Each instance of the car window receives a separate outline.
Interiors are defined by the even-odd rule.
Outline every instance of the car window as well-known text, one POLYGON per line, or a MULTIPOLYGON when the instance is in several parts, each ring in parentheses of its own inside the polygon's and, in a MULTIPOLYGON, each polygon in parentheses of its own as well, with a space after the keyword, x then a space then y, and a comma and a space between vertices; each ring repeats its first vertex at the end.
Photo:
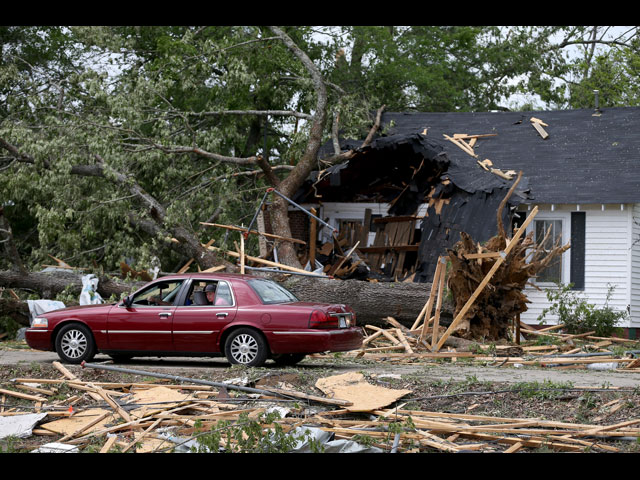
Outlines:
POLYGON ((185 301, 185 306, 205 306, 209 305, 222 306, 229 306, 233 305, 233 297, 228 283, 223 281, 201 280, 194 280, 185 301), (212 295, 207 293, 207 290, 215 292, 212 295))
POLYGON ((172 305, 174 302, 183 282, 182 280, 175 280, 171 281, 164 281, 155 283, 142 291, 134 295, 132 304, 140 306, 151 305, 172 305))
POLYGON ((230 288, 228 284, 224 282, 220 282, 217 289, 216 296, 215 305, 233 305, 233 299, 231 293, 230 288))
POLYGON ((275 282, 270 280, 260 279, 253 279, 248 281, 249 284, 265 304, 297 302, 298 300, 293 294, 286 289, 275 282))

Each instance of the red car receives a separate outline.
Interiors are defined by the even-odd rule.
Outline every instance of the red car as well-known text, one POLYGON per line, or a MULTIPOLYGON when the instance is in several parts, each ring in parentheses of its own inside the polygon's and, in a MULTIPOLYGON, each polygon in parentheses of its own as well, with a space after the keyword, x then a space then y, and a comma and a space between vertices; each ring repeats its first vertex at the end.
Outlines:
POLYGON ((278 364, 293 365, 311 353, 348 351, 361 348, 364 333, 356 324, 355 312, 347 305, 301 302, 292 293, 273 281, 247 275, 193 273, 162 277, 150 283, 116 304, 71 307, 46 313, 35 318, 26 333, 26 341, 31 348, 56 352, 63 362, 75 364, 91 360, 97 352, 106 353, 116 360, 140 356, 225 356, 230 363, 258 367, 271 357, 278 364))

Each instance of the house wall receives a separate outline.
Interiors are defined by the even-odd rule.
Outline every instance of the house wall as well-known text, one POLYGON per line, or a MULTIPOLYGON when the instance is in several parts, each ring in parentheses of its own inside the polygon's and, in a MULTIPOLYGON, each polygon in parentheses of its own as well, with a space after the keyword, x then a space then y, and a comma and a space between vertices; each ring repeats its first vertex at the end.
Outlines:
POLYGON ((631 288, 630 297, 631 305, 630 318, 631 328, 640 328, 640 204, 634 204, 630 221, 630 228, 632 233, 631 242, 631 288))
MULTIPOLYGON (((570 239, 571 212, 580 211, 585 213, 585 285, 583 290, 577 291, 578 295, 597 305, 605 305, 609 284, 615 287, 608 304, 619 310, 630 310, 630 318, 619 327, 640 328, 640 204, 578 205, 568 205, 538 205, 539 211, 535 219, 563 219, 563 240, 566 244, 570 239)), ((319 216, 333 226, 338 227, 340 219, 363 220, 365 209, 370 208, 373 215, 387 216, 389 204, 369 203, 325 203, 321 205, 307 205, 319 209, 319 216)), ((549 304, 544 289, 555 287, 551 284, 538 284, 539 290, 531 286, 525 287, 525 293, 530 300, 529 309, 521 315, 521 321, 535 325, 539 324, 538 317, 549 304)), ((570 283, 570 251, 563 254, 563 283, 570 283)), ((331 232, 322 229, 320 238, 324 241, 329 240, 331 232)), ((557 319, 551 316, 547 316, 544 323, 551 325, 557 323, 557 319)), ((423 216, 426 212, 426 203, 418 211, 418 216, 423 216)), ((369 246, 373 241, 376 233, 372 232, 369 238, 369 246)), ((527 206, 522 206, 521 210, 527 210, 527 206)))
MULTIPOLYGON (((605 304, 609 285, 616 287, 609 301, 609 305, 618 310, 626 310, 632 306, 632 253, 630 248, 632 235, 632 217, 634 210, 638 213, 637 206, 624 204, 600 205, 540 205, 536 220, 549 219, 564 219, 563 234, 565 244, 570 238, 570 216, 572 211, 585 211, 585 282, 584 289, 576 292, 591 303, 601 306, 605 304)), ((521 321, 531 324, 539 324, 538 317, 544 308, 549 306, 544 289, 554 287, 549 284, 537 284, 543 291, 527 285, 525 292, 531 302, 528 311, 521 315, 521 321)), ((562 283, 570 283, 570 251, 563 254, 563 274, 562 283)), ((640 270, 636 269, 635 277, 637 289, 635 296, 638 308, 640 306, 640 270)), ((557 318, 545 316, 545 324, 550 325, 557 323, 557 318)), ((636 251, 637 255, 637 267, 640 267, 640 251, 636 251)), ((617 326, 630 327, 629 320, 617 326)), ((636 316, 640 315, 640 311, 636 311, 636 316)))

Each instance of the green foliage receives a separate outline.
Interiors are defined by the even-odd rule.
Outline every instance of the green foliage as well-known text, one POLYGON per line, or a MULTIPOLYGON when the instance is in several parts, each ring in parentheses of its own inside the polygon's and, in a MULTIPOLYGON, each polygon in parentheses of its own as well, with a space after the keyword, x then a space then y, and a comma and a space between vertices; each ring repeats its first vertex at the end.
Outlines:
MULTIPOLYGON (((267 413, 263 412, 254 418, 249 418, 247 413, 241 414, 236 422, 222 420, 215 423, 208 432, 197 433, 198 447, 192 447, 195 453, 286 453, 292 450, 300 441, 308 441, 312 453, 321 453, 323 446, 313 439, 308 431, 300 434, 286 432, 277 421, 280 417, 278 411, 267 413)), ((201 429, 201 422, 195 425, 201 429)))
POLYGON ((516 392, 521 396, 528 399, 535 398, 541 400, 547 400, 556 398, 563 395, 566 390, 573 387, 572 383, 570 382, 555 383, 549 380, 545 380, 541 383, 536 381, 530 382, 520 382, 512 385, 511 389, 516 392))
MULTIPOLYGON (((39 269, 52 255, 85 268, 97 263, 106 271, 114 271, 125 259, 138 269, 148 268, 156 256, 164 271, 178 269, 187 260, 173 250, 166 231, 154 235, 138 226, 153 217, 153 211, 115 178, 118 173, 128 177, 166 209, 165 230, 179 224, 205 242, 213 238, 219 247, 234 247, 227 232, 200 225, 217 213, 217 223, 248 225, 267 184, 262 177, 233 175, 256 168, 226 163, 194 153, 171 153, 171 147, 196 148, 225 156, 244 157, 263 155, 274 166, 294 165, 305 150, 311 122, 286 115, 240 115, 221 112, 280 110, 313 114, 317 96, 305 66, 267 28, 254 26, 0 26, 0 136, 33 159, 33 163, 20 162, 3 149, 0 158, 0 198, 26 268, 39 269), (104 164, 106 177, 71 174, 75 165, 95 166, 104 164)), ((558 86, 555 79, 572 77, 571 105, 587 105, 591 89, 600 88, 603 103, 637 103, 638 41, 603 55, 568 60, 555 38, 565 38, 567 45, 589 38, 591 27, 399 26, 364 26, 288 26, 284 29, 319 68, 327 83, 330 115, 339 112, 341 135, 361 139, 371 126, 370 112, 385 104, 387 110, 466 111, 498 109, 513 93, 528 93, 559 106, 568 106, 566 82, 558 86)), ((257 252, 257 240, 251 237, 247 251, 257 252)), ((8 260, 0 257, 0 269, 8 268, 8 260)), ((323 137, 329 139, 329 121, 323 137)))
POLYGON ((0 333, 7 333, 7 338, 11 339, 15 338, 18 331, 21 327, 19 323, 12 318, 8 316, 0 316, 0 333))
POLYGON ((544 309, 538 319, 542 323, 547 315, 557 315, 559 322, 564 325, 569 333, 576 334, 594 331, 596 336, 610 336, 614 331, 617 324, 627 316, 626 312, 613 309, 609 303, 615 287, 609 285, 605 302, 602 308, 592 304, 572 290, 572 284, 558 284, 556 289, 546 289, 546 296, 551 306, 544 309))

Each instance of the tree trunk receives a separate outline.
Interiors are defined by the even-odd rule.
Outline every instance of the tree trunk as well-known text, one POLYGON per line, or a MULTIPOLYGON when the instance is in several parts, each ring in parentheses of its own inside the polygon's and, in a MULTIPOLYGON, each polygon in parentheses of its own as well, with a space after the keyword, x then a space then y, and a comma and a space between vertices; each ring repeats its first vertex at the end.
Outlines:
MULTIPOLYGON (((357 280, 342 280, 320 279, 303 276, 292 275, 289 279, 273 278, 293 293, 302 301, 307 301, 329 303, 345 303, 352 307, 356 313, 358 325, 372 324, 387 327, 388 323, 384 319, 390 316, 406 326, 411 327, 428 300, 431 283, 409 283, 381 282, 375 283, 357 280)), ((442 315, 450 318, 452 309, 447 301, 442 308, 442 315)))
MULTIPOLYGON (((32 272, 22 273, 15 271, 0 271, 0 287, 8 288, 33 290, 39 294, 42 299, 54 299, 56 295, 66 290, 67 293, 76 294, 79 296, 82 290, 82 275, 71 272, 32 272)), ((97 291, 105 300, 115 294, 118 297, 125 293, 129 293, 141 287, 146 282, 128 282, 116 280, 108 277, 100 277, 97 291)))

